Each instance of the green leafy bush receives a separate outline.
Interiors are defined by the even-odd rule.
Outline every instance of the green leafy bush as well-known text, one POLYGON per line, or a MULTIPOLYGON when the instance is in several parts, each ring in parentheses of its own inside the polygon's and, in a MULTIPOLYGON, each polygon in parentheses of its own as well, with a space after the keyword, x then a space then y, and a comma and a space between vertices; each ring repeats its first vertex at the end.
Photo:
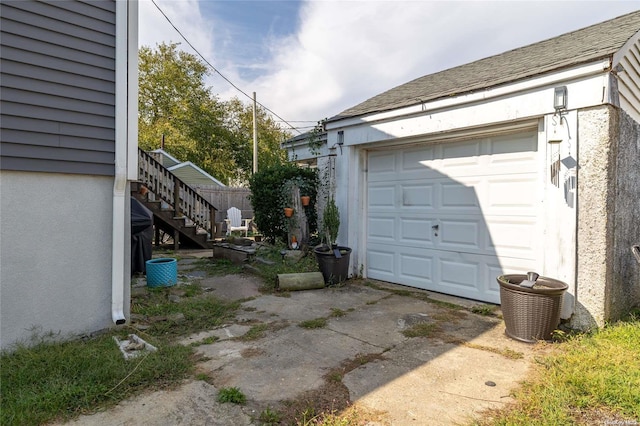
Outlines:
POLYGON ((317 233, 317 216, 315 207, 318 183, 317 172, 313 169, 304 169, 289 163, 266 168, 256 173, 250 178, 251 200, 256 225, 266 239, 273 243, 277 240, 287 242, 287 227, 283 210, 291 196, 287 191, 290 187, 287 182, 293 180, 297 183, 304 195, 309 195, 311 200, 309 206, 305 208, 310 234, 317 233))

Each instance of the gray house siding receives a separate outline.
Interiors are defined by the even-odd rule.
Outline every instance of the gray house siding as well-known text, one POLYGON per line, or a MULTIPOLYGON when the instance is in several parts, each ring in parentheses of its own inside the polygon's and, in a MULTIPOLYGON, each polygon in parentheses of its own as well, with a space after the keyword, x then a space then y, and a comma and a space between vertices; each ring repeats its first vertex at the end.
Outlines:
POLYGON ((0 93, 2 129, 0 155, 0 168, 5 170, 105 175, 114 175, 115 113, 115 0, 81 2, 77 1, 4 1, 0 4, 1 28, 0 56, 2 60, 0 93))

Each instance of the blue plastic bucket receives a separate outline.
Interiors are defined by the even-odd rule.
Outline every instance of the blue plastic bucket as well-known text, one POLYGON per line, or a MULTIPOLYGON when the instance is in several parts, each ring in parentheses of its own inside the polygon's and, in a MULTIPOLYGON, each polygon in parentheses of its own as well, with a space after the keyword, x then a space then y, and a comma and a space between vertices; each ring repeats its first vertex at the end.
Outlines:
POLYGON ((146 261, 146 265, 147 287, 167 287, 175 285, 177 282, 177 260, 174 258, 159 258, 146 261))

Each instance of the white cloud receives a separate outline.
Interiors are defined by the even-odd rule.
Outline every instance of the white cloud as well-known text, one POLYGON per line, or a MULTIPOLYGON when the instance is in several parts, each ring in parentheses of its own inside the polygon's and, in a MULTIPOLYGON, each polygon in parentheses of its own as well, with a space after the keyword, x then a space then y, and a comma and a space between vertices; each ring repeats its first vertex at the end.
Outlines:
MULTIPOLYGON (((310 1, 302 5, 297 35, 282 38, 267 37, 264 41, 272 54, 268 63, 255 62, 249 66, 266 71, 254 81, 242 81, 237 68, 224 57, 216 57, 216 40, 219 45, 218 53, 226 51, 221 43, 231 40, 222 34, 212 34, 211 28, 225 28, 222 24, 215 26, 214 18, 201 16, 197 3, 190 0, 179 2, 160 2, 174 22, 207 58, 215 58, 218 69, 247 93, 257 92, 258 100, 287 120, 317 120, 334 115, 377 94, 418 77, 532 43, 627 13, 636 9, 635 2, 585 2, 567 1, 509 2, 469 1, 465 2, 435 1, 310 1)), ((167 35, 167 26, 152 18, 146 26, 153 34, 145 37, 154 40, 167 35)), ((212 78, 211 83, 222 98, 241 96, 218 78, 212 78)), ((147 1, 141 3, 141 10, 147 1)))

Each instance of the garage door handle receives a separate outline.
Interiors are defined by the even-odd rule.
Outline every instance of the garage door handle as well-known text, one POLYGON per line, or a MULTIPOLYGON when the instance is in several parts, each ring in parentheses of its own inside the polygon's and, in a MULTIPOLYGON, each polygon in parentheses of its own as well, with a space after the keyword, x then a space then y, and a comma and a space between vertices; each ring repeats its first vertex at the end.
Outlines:
POLYGON ((439 225, 435 224, 437 225, 434 225, 431 227, 432 229, 437 231, 439 229, 439 225))

